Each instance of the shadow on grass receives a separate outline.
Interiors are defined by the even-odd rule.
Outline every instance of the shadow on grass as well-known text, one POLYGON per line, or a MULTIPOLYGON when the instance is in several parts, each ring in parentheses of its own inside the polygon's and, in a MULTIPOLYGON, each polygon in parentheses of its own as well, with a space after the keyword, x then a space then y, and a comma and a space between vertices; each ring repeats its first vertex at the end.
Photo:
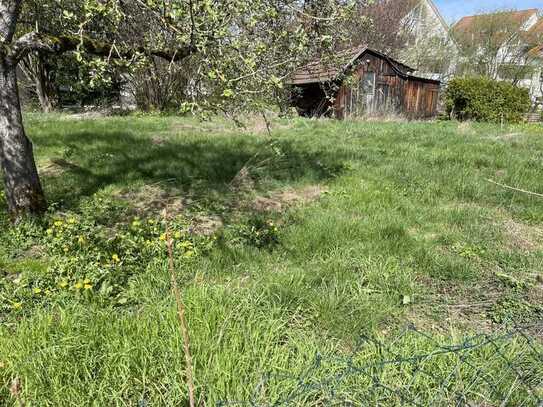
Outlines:
POLYGON ((228 194, 228 185, 246 164, 250 167, 251 177, 256 181, 264 181, 275 184, 288 183, 304 180, 308 182, 320 182, 334 177, 341 173, 344 167, 340 158, 329 152, 308 152, 300 145, 290 140, 276 140, 272 148, 268 139, 243 136, 221 137, 188 137, 184 139, 165 136, 161 138, 135 135, 132 131, 106 131, 98 133, 85 130, 73 132, 59 137, 38 137, 39 149, 61 151, 61 155, 45 157, 50 167, 54 167, 55 171, 42 171, 42 177, 50 202, 61 202, 65 209, 75 209, 82 200, 109 186, 127 187, 131 185, 167 182, 171 188, 193 194, 198 197, 205 197, 228 194))

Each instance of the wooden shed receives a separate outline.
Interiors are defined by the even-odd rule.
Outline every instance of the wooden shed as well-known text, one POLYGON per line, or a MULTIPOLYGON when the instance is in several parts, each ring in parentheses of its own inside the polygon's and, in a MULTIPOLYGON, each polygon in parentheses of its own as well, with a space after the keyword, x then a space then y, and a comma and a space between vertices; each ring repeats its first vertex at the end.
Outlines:
POLYGON ((296 71, 286 83, 292 87, 291 102, 302 116, 319 116, 323 115, 334 116, 339 119, 361 116, 377 115, 390 113, 403 115, 411 119, 430 118, 437 115, 440 86, 439 81, 412 76, 414 69, 381 53, 365 46, 342 51, 326 62, 322 59, 311 63, 296 71))

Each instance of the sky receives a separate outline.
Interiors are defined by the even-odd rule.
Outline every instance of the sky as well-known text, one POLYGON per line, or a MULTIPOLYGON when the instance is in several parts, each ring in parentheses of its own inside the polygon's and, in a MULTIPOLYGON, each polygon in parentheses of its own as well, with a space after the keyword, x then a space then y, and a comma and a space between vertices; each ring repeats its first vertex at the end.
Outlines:
POLYGON ((451 23, 456 21, 463 16, 476 14, 484 11, 500 9, 521 9, 538 8, 543 11, 543 0, 434 0, 434 1, 447 21, 451 23))

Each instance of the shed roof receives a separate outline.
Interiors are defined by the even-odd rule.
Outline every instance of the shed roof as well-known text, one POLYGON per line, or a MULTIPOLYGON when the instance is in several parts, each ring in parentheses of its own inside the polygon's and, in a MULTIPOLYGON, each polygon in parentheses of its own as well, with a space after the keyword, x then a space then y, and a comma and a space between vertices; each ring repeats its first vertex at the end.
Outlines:
POLYGON ((296 85, 325 82, 337 80, 339 76, 352 67, 357 60, 365 53, 370 53, 386 60, 397 70, 400 75, 406 76, 416 70, 380 52, 370 48, 366 45, 350 48, 338 52, 332 56, 330 62, 323 59, 315 60, 295 71, 291 77, 286 83, 296 85))

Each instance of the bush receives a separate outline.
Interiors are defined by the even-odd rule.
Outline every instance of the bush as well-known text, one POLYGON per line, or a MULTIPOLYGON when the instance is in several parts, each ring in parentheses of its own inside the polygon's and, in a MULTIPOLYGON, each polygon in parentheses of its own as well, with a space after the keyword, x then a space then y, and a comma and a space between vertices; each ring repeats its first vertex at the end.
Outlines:
POLYGON ((447 112, 451 116, 461 120, 469 120, 495 122, 520 122, 528 111, 531 103, 528 90, 517 87, 507 82, 495 81, 491 79, 482 77, 454 78, 449 84, 445 95, 447 112))

